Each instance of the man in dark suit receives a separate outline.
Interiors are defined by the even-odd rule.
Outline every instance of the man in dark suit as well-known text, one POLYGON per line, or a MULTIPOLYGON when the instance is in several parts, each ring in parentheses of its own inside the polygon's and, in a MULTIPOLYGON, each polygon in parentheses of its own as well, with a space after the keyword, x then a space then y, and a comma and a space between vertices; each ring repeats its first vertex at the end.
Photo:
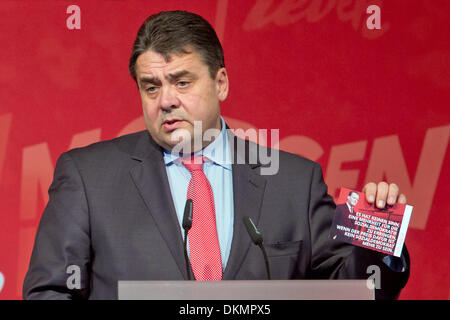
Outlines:
MULTIPOLYGON (((49 202, 41 219, 23 291, 24 299, 116 299, 118 280, 188 280, 183 251, 182 212, 192 176, 184 164, 185 155, 200 154, 206 159, 202 169, 210 183, 215 207, 216 242, 220 245, 220 278, 225 280, 266 279, 266 271, 260 250, 253 245, 242 221, 245 216, 251 217, 263 235, 273 279, 329 279, 368 278, 367 269, 368 265, 378 265, 381 270, 381 288, 376 291, 377 298, 395 298, 406 283, 409 275, 409 259, 406 249, 402 260, 388 260, 379 253, 328 239, 335 207, 323 179, 320 165, 296 155, 267 149, 239 139, 225 130, 227 126, 220 116, 220 102, 227 98, 228 82, 221 45, 212 27, 200 16, 186 12, 164 12, 148 18, 138 32, 130 60, 130 73, 136 81, 142 101, 147 130, 63 153, 58 160, 49 193, 49 202), (72 270, 79 271, 78 284, 69 282, 72 270), (271 164, 261 160, 261 154, 274 154, 271 164), (275 174, 263 174, 275 161, 277 170, 275 174)), ((369 183, 364 189, 370 201, 406 202, 395 185, 369 183)), ((190 268, 191 279, 195 275, 190 268)))
MULTIPOLYGON (((337 216, 342 217, 347 217, 347 219, 349 215, 354 215, 354 208, 358 202, 359 200, 359 194, 355 191, 350 191, 347 197, 347 201, 345 203, 337 205, 336 208, 336 213, 341 213, 337 216)), ((343 225, 348 225, 348 223, 343 223, 343 225)))
POLYGON ((334 239, 341 240, 345 240, 348 238, 344 236, 345 231, 340 229, 335 228, 338 225, 343 226, 352 229, 359 229, 358 226, 355 226, 354 223, 355 220, 350 219, 349 215, 355 216, 354 209, 359 200, 359 196, 358 192, 354 191, 350 191, 347 197, 347 201, 344 203, 336 205, 335 216, 333 220, 333 224, 332 229, 336 233, 331 237, 334 239))

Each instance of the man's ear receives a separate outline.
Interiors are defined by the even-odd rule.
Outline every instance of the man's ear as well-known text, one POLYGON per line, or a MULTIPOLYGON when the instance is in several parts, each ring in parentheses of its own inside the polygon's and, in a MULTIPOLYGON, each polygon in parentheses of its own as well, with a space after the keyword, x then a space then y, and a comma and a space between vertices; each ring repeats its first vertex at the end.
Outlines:
POLYGON ((215 81, 216 83, 217 94, 220 102, 222 102, 227 98, 229 87, 229 82, 226 70, 225 68, 220 68, 217 73, 215 81))

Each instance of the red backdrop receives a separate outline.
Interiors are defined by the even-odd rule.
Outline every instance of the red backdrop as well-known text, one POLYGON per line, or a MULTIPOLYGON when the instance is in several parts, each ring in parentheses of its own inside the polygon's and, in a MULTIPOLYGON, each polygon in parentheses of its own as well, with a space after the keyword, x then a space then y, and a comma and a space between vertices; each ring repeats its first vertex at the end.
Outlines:
POLYGON ((338 187, 361 188, 367 180, 396 181, 415 207, 406 240, 411 256, 411 277, 400 299, 446 299, 450 298, 449 255, 449 173, 447 149, 450 129, 450 31, 450 2, 445 0, 422 1, 338 0, 221 0, 187 1, 183 0, 147 1, 116 0, 80 1, 49 0, 45 1, 3 0, 0 5, 0 279, 5 279, 0 298, 19 299, 38 222, 48 197, 47 192, 57 157, 65 150, 143 128, 140 101, 136 87, 128 74, 128 59, 137 29, 147 16, 162 10, 184 9, 201 14, 215 27, 223 43, 231 88, 229 98, 222 104, 222 114, 232 127, 280 129, 280 148, 315 159, 322 165, 330 193, 335 195, 338 187), (366 8, 374 3, 381 8, 381 30, 368 30, 366 8), (69 29, 66 22, 75 16, 65 11, 73 3, 80 8, 80 29, 69 29))

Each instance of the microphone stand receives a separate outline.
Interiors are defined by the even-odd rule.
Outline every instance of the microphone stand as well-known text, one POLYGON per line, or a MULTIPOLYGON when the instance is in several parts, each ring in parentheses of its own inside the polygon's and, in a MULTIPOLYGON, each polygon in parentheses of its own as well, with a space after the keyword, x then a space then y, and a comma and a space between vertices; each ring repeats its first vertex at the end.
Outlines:
POLYGON ((243 221, 250 237, 254 244, 258 246, 261 250, 262 251, 265 263, 267 276, 268 280, 271 280, 270 266, 266 251, 263 245, 263 238, 261 234, 258 230, 250 217, 244 217, 243 221))
POLYGON ((188 280, 191 280, 190 268, 189 267, 190 263, 187 250, 187 245, 188 231, 191 229, 192 225, 193 203, 191 199, 187 199, 185 206, 184 214, 183 219, 182 226, 184 230, 184 253, 186 265, 186 269, 187 275, 188 280))

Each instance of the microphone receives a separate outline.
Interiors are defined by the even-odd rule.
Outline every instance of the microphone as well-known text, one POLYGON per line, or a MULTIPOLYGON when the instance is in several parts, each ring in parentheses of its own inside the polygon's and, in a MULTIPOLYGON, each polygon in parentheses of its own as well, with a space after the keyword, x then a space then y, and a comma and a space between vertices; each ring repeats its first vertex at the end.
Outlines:
POLYGON ((182 224, 182 226, 184 230, 184 253, 186 265, 186 269, 188 278, 188 280, 191 280, 189 265, 190 264, 188 255, 187 250, 187 243, 188 231, 192 228, 193 203, 191 199, 187 199, 185 206, 182 224))
POLYGON ((254 244, 258 246, 261 250, 262 251, 266 267, 266 271, 268 280, 271 280, 270 268, 268 259, 267 254, 263 245, 263 238, 261 234, 258 230, 253 222, 250 217, 244 217, 243 220, 244 223, 248 233, 254 244))

